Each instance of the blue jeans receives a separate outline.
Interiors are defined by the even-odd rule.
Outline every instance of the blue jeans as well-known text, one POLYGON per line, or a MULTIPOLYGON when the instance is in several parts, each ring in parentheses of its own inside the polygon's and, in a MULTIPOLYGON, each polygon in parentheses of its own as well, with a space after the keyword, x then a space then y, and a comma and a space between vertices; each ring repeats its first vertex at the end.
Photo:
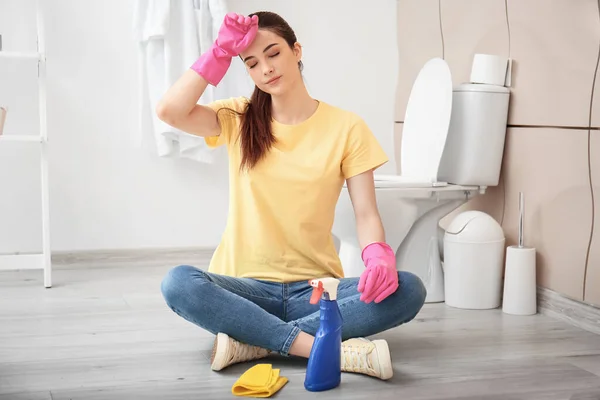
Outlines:
MULTIPOLYGON (((161 283, 161 290, 168 306, 181 317, 214 334, 222 332, 241 342, 288 355, 290 347, 301 330, 314 336, 320 323, 319 305, 309 304, 312 288, 307 281, 303 281, 284 284, 247 278, 238 278, 209 273, 188 265, 182 265, 171 269, 161 283)), ((399 275, 399 287, 397 291, 381 302, 367 304, 359 300, 360 294, 357 290, 358 278, 342 278, 338 288, 338 303, 343 319, 342 335, 344 340, 355 337, 366 337, 411 321, 419 312, 425 301, 426 290, 421 280, 412 273, 401 271, 399 275)))

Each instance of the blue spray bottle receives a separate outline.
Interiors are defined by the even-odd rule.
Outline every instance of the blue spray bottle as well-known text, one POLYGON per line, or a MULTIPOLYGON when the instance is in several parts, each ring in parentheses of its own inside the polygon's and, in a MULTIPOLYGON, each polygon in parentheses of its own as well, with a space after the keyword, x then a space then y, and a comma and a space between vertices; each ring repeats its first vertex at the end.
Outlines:
POLYGON ((337 292, 339 280, 334 278, 311 279, 309 283, 313 288, 310 304, 317 304, 320 300, 320 326, 316 333, 313 345, 309 357, 304 385, 307 391, 323 391, 337 387, 341 380, 341 367, 342 317, 337 301, 337 292))

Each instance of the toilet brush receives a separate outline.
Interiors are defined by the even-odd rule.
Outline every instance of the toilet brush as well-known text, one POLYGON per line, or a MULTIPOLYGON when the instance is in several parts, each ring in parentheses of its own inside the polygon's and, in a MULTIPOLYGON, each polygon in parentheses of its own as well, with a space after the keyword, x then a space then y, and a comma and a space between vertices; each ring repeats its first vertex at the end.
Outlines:
POLYGON ((503 312, 515 315, 531 315, 537 313, 536 254, 536 249, 532 247, 526 247, 524 244, 524 194, 520 191, 519 198, 518 245, 507 247, 506 254, 503 299, 503 312))

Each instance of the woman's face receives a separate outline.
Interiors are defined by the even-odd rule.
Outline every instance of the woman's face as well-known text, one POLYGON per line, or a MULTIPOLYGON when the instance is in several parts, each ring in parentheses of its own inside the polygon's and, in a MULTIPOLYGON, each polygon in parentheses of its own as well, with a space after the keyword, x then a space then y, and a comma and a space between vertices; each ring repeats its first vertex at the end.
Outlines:
POLYGON ((272 95, 280 95, 296 85, 301 76, 298 64, 301 58, 301 48, 297 42, 292 50, 289 46, 286 41, 281 37, 269 30, 259 29, 255 38, 249 47, 243 52, 240 55, 248 71, 256 86, 263 91, 272 95))

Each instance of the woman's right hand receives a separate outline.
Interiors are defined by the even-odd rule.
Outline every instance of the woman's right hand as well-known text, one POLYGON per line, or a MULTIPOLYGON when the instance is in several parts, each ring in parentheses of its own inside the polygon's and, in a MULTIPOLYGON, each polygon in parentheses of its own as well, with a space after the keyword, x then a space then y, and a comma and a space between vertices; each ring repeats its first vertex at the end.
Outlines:
POLYGON ((250 45, 254 39, 258 30, 258 16, 254 15, 250 17, 234 13, 228 13, 225 17, 218 33, 216 44, 231 57, 236 57, 250 45))
POLYGON ((220 29, 216 40, 212 47, 201 55, 199 59, 190 68, 203 77, 206 81, 216 87, 226 73, 231 63, 232 58, 238 55, 250 45, 254 39, 258 30, 258 16, 248 17, 234 13, 228 13, 225 17, 220 29))

